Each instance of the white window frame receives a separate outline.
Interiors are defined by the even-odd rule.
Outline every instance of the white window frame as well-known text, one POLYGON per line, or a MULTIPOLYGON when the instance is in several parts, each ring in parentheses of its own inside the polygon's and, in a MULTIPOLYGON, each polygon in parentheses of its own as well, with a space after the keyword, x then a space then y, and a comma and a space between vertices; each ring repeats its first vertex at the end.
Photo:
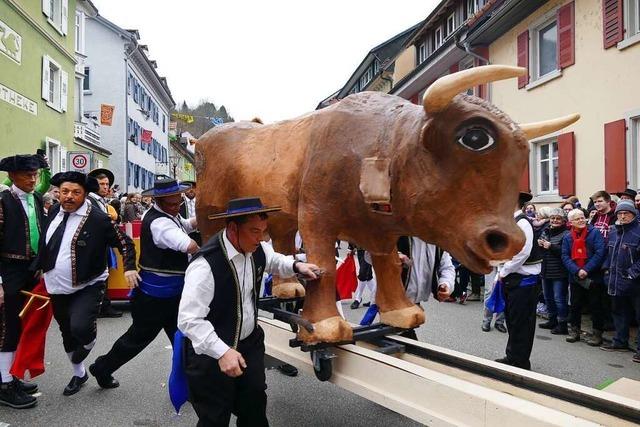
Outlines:
POLYGON ((76 11, 74 24, 75 50, 78 53, 83 54, 85 53, 84 26, 84 13, 81 11, 76 11))
POLYGON ((626 164, 627 170, 628 184, 630 188, 640 188, 640 108, 628 113, 626 117, 626 125, 628 130, 626 135, 627 165, 626 164))
POLYGON ((47 17, 47 21, 61 36, 66 36, 68 31, 68 0, 42 0, 42 12, 47 17))
POLYGON ((533 23, 529 28, 529 59, 530 81, 529 85, 537 86, 538 85, 560 76, 562 73, 557 62, 557 53, 559 40, 556 40, 556 68, 553 70, 543 75, 540 75, 540 56, 538 39, 540 31, 555 22, 556 28, 556 32, 558 27, 557 16, 557 11, 560 7, 557 7, 546 14, 533 23))
POLYGON ((418 50, 418 64, 420 64, 426 60, 427 56, 427 51, 426 42, 424 42, 419 45, 418 50))
POLYGON ((48 159, 51 170, 52 175, 61 171, 61 151, 62 145, 60 141, 54 139, 47 136, 45 139, 45 149, 48 159))
POLYGON ((91 67, 85 65, 83 70, 84 74, 82 89, 84 94, 91 94, 91 67), (88 86, 85 90, 85 82, 87 82, 88 86), (87 71, 89 72, 87 76, 87 71))
POLYGON ((532 142, 533 166, 534 176, 532 181, 535 185, 534 189, 532 189, 537 196, 551 196, 558 195, 558 188, 553 188, 554 180, 553 160, 559 161, 558 140, 557 135, 553 137, 538 141, 532 142), (549 190, 542 191, 542 172, 543 162, 547 164, 549 169, 549 190), (543 161, 540 157, 541 147, 547 145, 551 146, 552 144, 556 144, 556 157, 552 157, 553 152, 550 146, 549 154, 549 158, 543 161))
POLYGON ((623 11, 624 27, 623 40, 618 43, 617 48, 621 50, 640 42, 640 0, 624 0, 623 5, 623 11))
POLYGON ((455 11, 449 15, 449 16, 446 21, 445 26, 446 33, 446 37, 450 36, 454 32, 456 27, 455 22, 455 11))
POLYGON ((68 73, 52 58, 44 54, 42 62, 42 75, 41 79, 42 91, 42 98, 46 101, 46 105, 59 112, 62 113, 67 111, 68 93, 68 73), (53 82, 53 88, 50 86, 53 82))
POLYGON ((434 51, 436 50, 442 45, 443 41, 442 33, 442 29, 443 28, 439 27, 434 30, 434 51))

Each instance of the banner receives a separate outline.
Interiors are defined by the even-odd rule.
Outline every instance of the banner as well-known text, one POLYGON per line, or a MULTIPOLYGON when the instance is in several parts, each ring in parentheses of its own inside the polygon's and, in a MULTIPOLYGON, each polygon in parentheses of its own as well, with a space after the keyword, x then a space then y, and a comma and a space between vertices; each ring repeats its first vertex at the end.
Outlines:
POLYGON ((113 115, 115 106, 106 104, 101 104, 100 115, 100 121, 101 125, 110 126, 112 126, 113 115))
POLYGON ((218 126, 224 124, 224 122, 222 118, 218 117, 212 117, 210 120, 210 121, 214 126, 218 126))
POLYGON ((143 129, 142 132, 141 138, 141 142, 144 143, 150 144, 152 141, 152 131, 150 130, 143 129))
POLYGON ((195 120, 193 116, 191 115, 179 113, 172 113, 172 117, 174 117, 187 123, 188 124, 190 124, 194 122, 195 120))

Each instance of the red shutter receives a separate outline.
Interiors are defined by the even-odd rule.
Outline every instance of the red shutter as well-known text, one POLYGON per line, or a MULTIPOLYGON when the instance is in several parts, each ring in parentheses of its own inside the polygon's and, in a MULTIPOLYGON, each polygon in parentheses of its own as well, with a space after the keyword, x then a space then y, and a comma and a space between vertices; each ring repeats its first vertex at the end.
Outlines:
POLYGON ((611 193, 620 192, 624 191, 627 186, 626 173, 626 124, 624 118, 610 123, 606 123, 604 127, 605 149, 605 190, 611 193))
POLYGON ((526 192, 530 192, 531 190, 529 176, 529 162, 527 159, 527 163, 520 179, 519 188, 520 191, 526 192))
POLYGON ((451 74, 455 73, 459 71, 459 64, 457 63, 452 65, 451 66, 449 70, 449 71, 451 74))
POLYGON ((573 132, 568 132, 558 136, 558 173, 559 177, 558 190, 559 194, 564 196, 568 195, 572 195, 576 193, 575 188, 575 137, 573 132))
MULTIPOLYGON (((517 36, 517 65, 526 68, 528 71, 529 65, 529 35, 528 31, 526 31, 517 36)), ((529 81, 529 77, 528 72, 526 76, 518 77, 518 88, 522 88, 526 86, 529 81)))
POLYGON ((570 2, 559 9, 557 13, 558 29, 558 64, 561 69, 565 68, 575 63, 575 9, 574 2, 570 2))
POLYGON ((623 40, 624 25, 623 18, 623 0, 602 0, 603 18, 603 34, 604 48, 606 49, 616 45, 619 42, 623 40))
MULTIPOLYGON (((489 99, 489 95, 488 84, 484 84, 479 86, 477 91, 478 97, 487 100, 489 99)), ((489 48, 486 46, 481 46, 474 49, 476 53, 489 61, 489 48)), ((481 64, 479 59, 475 59, 475 63, 477 66, 482 65, 487 65, 485 64, 481 64)))

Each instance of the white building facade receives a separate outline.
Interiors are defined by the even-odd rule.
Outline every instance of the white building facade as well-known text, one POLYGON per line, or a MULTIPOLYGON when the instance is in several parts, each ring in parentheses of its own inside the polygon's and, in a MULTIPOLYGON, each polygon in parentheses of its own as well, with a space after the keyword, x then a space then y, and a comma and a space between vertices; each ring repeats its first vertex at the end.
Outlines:
POLYGON ((168 137, 169 115, 175 104, 165 79, 157 74, 154 61, 149 60, 145 46, 138 43, 140 34, 135 30, 124 30, 100 15, 86 20, 85 48, 87 53, 85 64, 85 77, 90 76, 84 86, 85 110, 100 113, 101 103, 114 106, 112 126, 102 126, 101 143, 112 152, 109 161, 109 167, 115 175, 115 182, 123 192, 138 192, 152 187, 155 175, 168 173, 169 141, 168 137))

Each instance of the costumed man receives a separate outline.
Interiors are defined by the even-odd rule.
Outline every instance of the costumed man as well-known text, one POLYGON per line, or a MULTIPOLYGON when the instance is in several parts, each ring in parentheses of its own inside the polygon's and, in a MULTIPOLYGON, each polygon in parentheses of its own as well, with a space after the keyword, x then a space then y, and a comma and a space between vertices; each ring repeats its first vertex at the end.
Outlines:
POLYGON ((184 219, 178 214, 182 201, 182 193, 188 190, 190 186, 178 184, 176 180, 164 175, 157 175, 153 188, 145 191, 141 195, 155 197, 155 204, 143 215, 140 239, 140 256, 139 260, 141 281, 138 288, 132 291, 131 305, 132 325, 114 344, 108 353, 97 358, 89 369, 102 388, 115 388, 120 384, 111 375, 118 369, 132 359, 151 343, 163 329, 172 343, 177 327, 178 308, 184 283, 184 274, 189 262, 189 255, 195 253, 199 247, 188 235, 196 226, 196 218, 184 219))
POLYGON ((311 280, 318 279, 319 270, 316 265, 295 261, 293 257, 277 253, 262 240, 267 228, 267 212, 279 211, 281 207, 265 207, 259 198, 232 199, 228 204, 226 212, 208 217, 213 220, 226 219, 226 227, 211 238, 194 257, 186 272, 185 283, 178 318, 178 327, 186 337, 184 345, 185 368, 190 400, 199 418, 198 426, 228 426, 231 412, 238 416, 237 423, 241 426, 267 426, 264 359, 264 332, 257 324, 257 303, 263 272, 273 273, 285 278, 297 273, 311 280))
MULTIPOLYGON (((114 181, 114 175, 109 169, 99 168, 89 172, 88 176, 94 177, 97 181, 99 187, 97 191, 89 193, 88 199, 94 206, 105 212, 114 222, 117 218, 117 214, 112 206, 106 201, 114 181)), ((98 317, 111 318, 117 318, 122 316, 122 312, 114 309, 108 296, 106 291, 101 304, 98 317)), ((115 259, 112 255, 112 249, 108 247, 108 260, 115 259)), ((111 264, 110 267, 116 267, 111 264)))
POLYGON ((59 325, 65 349, 73 367, 73 377, 62 393, 68 396, 77 393, 88 378, 83 362, 95 344, 96 340, 96 320, 99 307, 105 292, 105 281, 108 277, 107 260, 107 247, 118 248, 123 258, 126 279, 131 287, 136 285, 138 277, 135 267, 135 250, 132 240, 115 226, 106 214, 92 205, 87 199, 88 193, 98 191, 96 179, 79 172, 63 172, 52 176, 52 184, 60 187, 60 204, 50 210, 47 227, 45 231, 46 243, 42 256, 41 263, 47 290, 50 295, 54 316, 59 325))
POLYGON ((495 361, 524 369, 531 370, 530 355, 532 350, 536 325, 536 308, 539 291, 537 284, 541 269, 542 260, 541 251, 534 251, 534 239, 533 228, 529 220, 523 212, 523 206, 532 199, 532 195, 521 191, 514 215, 516 221, 526 238, 525 244, 521 251, 508 261, 498 268, 497 280, 502 280, 505 300, 505 316, 508 333, 508 340, 506 348, 506 356, 495 361))
MULTIPOLYGON (((187 185, 191 186, 184 194, 184 203, 180 209, 180 215, 184 218, 188 219, 196 217, 196 181, 180 181, 180 184, 187 185)), ((200 247, 202 244, 202 240, 200 232, 197 229, 188 234, 200 247)))
MULTIPOLYGON (((398 253, 402 266, 401 279, 408 299, 419 306, 428 300, 431 293, 439 301, 447 300, 453 291, 455 282, 455 269, 450 254, 435 245, 427 243, 417 237, 401 236, 397 243, 398 253)), ((377 306, 375 305, 367 311, 360 325, 371 324, 377 313, 377 306)), ((416 340, 418 339, 414 329, 404 332, 400 335, 416 340)))
POLYGON ((0 170, 7 172, 12 183, 11 187, 0 194, 0 338, 0 404, 19 409, 33 407, 38 402, 32 394, 38 391, 37 385, 23 382, 11 375, 10 371, 21 334, 21 321, 19 317, 24 301, 21 290, 30 290, 39 280, 37 257, 42 251, 42 232, 44 228, 44 207, 40 195, 34 191, 38 177, 38 170, 48 168, 44 157, 37 155, 16 155, 0 160, 0 170))

